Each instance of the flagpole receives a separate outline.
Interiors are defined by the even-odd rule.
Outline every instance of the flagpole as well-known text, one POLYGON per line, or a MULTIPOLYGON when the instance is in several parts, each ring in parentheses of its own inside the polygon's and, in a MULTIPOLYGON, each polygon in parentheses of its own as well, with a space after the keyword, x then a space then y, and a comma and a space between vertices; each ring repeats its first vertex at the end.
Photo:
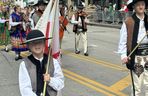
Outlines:
MULTIPOLYGON (((52 58, 52 50, 51 52, 52 48, 50 45, 49 54, 47 65, 46 68, 46 73, 44 74, 48 74, 49 66, 51 62, 50 62, 52 58)), ((47 82, 45 80, 44 82, 43 95, 44 96, 45 96, 46 92, 46 90, 47 82)), ((52 43, 51 42, 51 44, 52 44, 52 43)))
MULTIPOLYGON (((46 68, 46 74, 48 74, 50 62, 52 58, 51 59, 52 55, 52 40, 50 44, 51 46, 50 47, 48 60, 46 68)), ((46 92, 46 87, 47 89, 46 85, 47 87, 47 82, 45 80, 44 82, 43 95, 44 96, 45 96, 46 92)), ((55 21, 56 13, 56 9, 55 11, 53 21, 53 26, 55 25, 55 21)), ((57 3, 56 4, 55 8, 57 8, 57 4, 58 6, 57 2, 58 4, 57 0, 55 0, 57 1, 53 3, 57 3)), ((52 30, 50 31, 54 32, 54 28, 52 28, 52 30)))

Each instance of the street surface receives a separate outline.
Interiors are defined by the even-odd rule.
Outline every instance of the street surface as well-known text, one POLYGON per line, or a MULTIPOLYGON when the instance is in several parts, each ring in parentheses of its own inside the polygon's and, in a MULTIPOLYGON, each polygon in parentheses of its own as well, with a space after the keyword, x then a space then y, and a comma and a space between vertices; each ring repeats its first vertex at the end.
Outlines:
MULTIPOLYGON (((70 24, 67 29, 68 29, 70 33, 69 35, 66 31, 64 38, 62 46, 62 54, 63 52, 62 59, 62 66, 65 77, 65 87, 62 92, 64 96, 129 96, 131 90, 130 89, 130 82, 131 82, 129 73, 125 66, 122 65, 120 61, 120 57, 117 53, 116 54, 118 45, 119 37, 119 29, 103 27, 95 26, 89 26, 88 29, 88 42, 89 56, 87 57, 83 55, 83 43, 79 44, 81 45, 81 53, 78 55, 74 53, 75 48, 74 40, 75 42, 74 34, 72 31, 72 27, 70 24)), ((8 53, 1 51, 0 54, 0 91, 1 95, 0 96, 20 96, 18 82, 18 70, 20 61, 15 62, 14 57, 15 59, 15 54, 11 51, 8 53)), ((21 54, 25 58, 28 54, 28 52, 26 52, 21 54)), ((0 46, 0 50, 1 49, 5 46, 0 46)))

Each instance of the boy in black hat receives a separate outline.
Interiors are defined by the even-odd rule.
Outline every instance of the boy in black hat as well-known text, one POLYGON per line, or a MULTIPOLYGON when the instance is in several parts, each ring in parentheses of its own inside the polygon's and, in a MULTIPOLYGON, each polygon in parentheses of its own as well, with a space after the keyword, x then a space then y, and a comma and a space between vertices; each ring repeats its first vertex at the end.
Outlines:
POLYGON ((80 53, 79 47, 80 37, 82 37, 84 44, 83 42, 84 46, 84 55, 87 56, 88 56, 88 52, 87 37, 87 24, 86 20, 87 16, 87 13, 83 11, 84 7, 83 5, 80 5, 76 8, 78 8, 77 12, 72 16, 71 23, 75 24, 74 25, 73 27, 73 31, 75 34, 75 53, 78 54, 80 53))
POLYGON ((47 83, 46 94, 45 96, 57 96, 58 91, 62 89, 64 86, 64 78, 63 73, 61 69, 60 65, 58 61, 54 59, 51 59, 51 62, 49 66, 49 74, 45 74, 46 70, 47 60, 48 60, 48 56, 44 54, 45 42, 46 38, 44 37, 43 33, 38 30, 33 30, 27 35, 27 39, 25 43, 26 44, 27 44, 32 54, 23 60, 20 65, 19 72, 19 86, 21 94, 21 96, 41 96, 41 95, 43 91, 44 81, 48 82, 47 83))
POLYGON ((118 52, 121 54, 121 59, 122 63, 127 65, 127 67, 131 72, 133 80, 133 92, 132 92, 134 96, 141 96, 143 86, 145 90, 143 90, 145 93, 145 95, 144 96, 148 96, 148 48, 147 50, 148 44, 148 36, 146 36, 146 33, 148 30, 148 17, 145 13, 145 9, 148 3, 148 0, 129 0, 128 3, 129 3, 127 7, 128 7, 129 10, 134 10, 134 14, 130 17, 127 17, 125 21, 122 26, 121 30, 120 31, 120 39, 118 52), (141 40, 142 40, 139 47, 136 50, 130 57, 130 59, 128 56, 141 40), (141 39, 145 36, 144 40, 141 39))

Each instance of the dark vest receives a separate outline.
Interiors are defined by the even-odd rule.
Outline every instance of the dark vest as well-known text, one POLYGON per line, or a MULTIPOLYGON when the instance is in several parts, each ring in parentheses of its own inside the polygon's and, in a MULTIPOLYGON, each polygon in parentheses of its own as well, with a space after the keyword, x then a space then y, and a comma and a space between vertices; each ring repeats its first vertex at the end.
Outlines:
MULTIPOLYGON (((133 16, 127 18, 125 21, 125 22, 127 29, 127 55, 129 55, 132 50, 136 47, 137 43, 138 35, 139 31, 140 21, 137 17, 136 14, 131 15, 133 16)), ((137 52, 137 49, 131 56, 130 58, 132 59, 127 63, 129 64, 126 64, 128 69, 134 70, 132 69, 134 69, 135 60, 135 56, 137 52)), ((146 14, 144 20, 146 30, 148 30, 148 19, 146 14)))
MULTIPOLYGON (((87 30, 87 23, 86 25, 85 19, 86 17, 85 16, 81 16, 77 15, 80 13, 75 13, 75 17, 76 21, 78 21, 80 16, 82 24, 82 28, 83 32, 86 32, 87 30)), ((78 27, 78 24, 75 24, 73 27, 73 32, 77 33, 78 29, 77 31, 78 27)), ((82 12, 82 14, 87 14, 84 12, 82 12)))
MULTIPOLYGON (((39 60, 37 60, 32 56, 34 55, 30 55, 30 56, 27 57, 29 58, 25 58, 24 61, 30 77, 31 81, 32 88, 34 88, 31 90, 37 94, 37 96, 40 96, 41 92, 43 92, 44 81, 43 80, 43 75, 46 71, 45 68, 46 70, 47 59, 48 61, 48 56, 46 55, 45 54, 42 62, 42 67, 39 65, 41 65, 39 60)), ((55 90, 47 84, 46 96, 57 96, 57 91, 55 90)), ((49 73, 52 78, 54 74, 54 68, 53 61, 52 59, 49 67, 49 73)))

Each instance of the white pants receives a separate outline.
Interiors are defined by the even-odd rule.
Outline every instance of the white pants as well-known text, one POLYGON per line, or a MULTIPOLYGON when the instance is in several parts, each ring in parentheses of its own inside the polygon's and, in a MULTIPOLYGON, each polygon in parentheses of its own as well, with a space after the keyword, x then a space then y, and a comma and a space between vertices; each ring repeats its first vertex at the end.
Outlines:
POLYGON ((83 44, 84 48, 84 52, 85 54, 88 50, 87 36, 87 33, 85 32, 81 32, 77 34, 76 32, 75 37, 75 50, 79 51, 79 45, 81 37, 82 37, 83 44))
MULTIPOLYGON (((148 62, 148 61, 145 61, 147 59, 148 60, 148 56, 136 56, 135 59, 135 63, 137 63, 143 66, 144 70, 140 75, 139 77, 133 70, 133 76, 135 88, 135 95, 138 96, 148 96, 148 70, 146 70, 145 66, 145 62, 148 62), (143 93, 144 93, 144 95, 140 94, 143 93)), ((132 91, 132 96, 133 96, 133 92, 132 91)))

